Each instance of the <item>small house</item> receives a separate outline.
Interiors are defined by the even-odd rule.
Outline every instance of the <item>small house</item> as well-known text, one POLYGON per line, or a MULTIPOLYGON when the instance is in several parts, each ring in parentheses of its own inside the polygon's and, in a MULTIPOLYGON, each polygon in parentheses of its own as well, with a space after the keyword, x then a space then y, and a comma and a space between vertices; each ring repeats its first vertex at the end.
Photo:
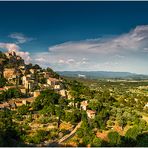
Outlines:
POLYGON ((63 89, 59 91, 59 94, 64 97, 68 96, 67 95, 66 90, 63 89))
POLYGON ((87 110, 88 102, 87 100, 83 101, 82 101, 80 106, 82 110, 87 110))
POLYGON ((93 119, 95 118, 96 112, 95 110, 87 110, 87 114, 88 118, 93 119))
POLYGON ((34 97, 38 97, 40 95, 40 91, 39 90, 35 90, 33 94, 34 97))
POLYGON ((59 85, 59 80, 55 78, 48 78, 47 80, 47 84, 51 86, 59 85))

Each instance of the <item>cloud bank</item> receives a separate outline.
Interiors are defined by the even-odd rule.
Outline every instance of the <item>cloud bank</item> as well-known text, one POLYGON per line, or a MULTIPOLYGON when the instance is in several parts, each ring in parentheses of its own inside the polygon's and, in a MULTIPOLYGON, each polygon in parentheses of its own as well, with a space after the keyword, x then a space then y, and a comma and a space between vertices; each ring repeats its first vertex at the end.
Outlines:
POLYGON ((49 52, 43 53, 38 53, 34 55, 34 60, 39 62, 42 66, 52 65, 54 69, 59 70, 102 70, 125 71, 132 71, 136 72, 139 71, 143 72, 144 70, 142 66, 139 68, 135 68, 134 64, 138 64, 139 65, 138 63, 145 64, 146 58, 147 58, 148 44, 148 25, 144 25, 142 26, 138 26, 134 29, 131 30, 127 33, 126 33, 112 37, 105 37, 93 39, 88 39, 80 41, 71 41, 56 45, 52 46, 48 48, 49 52))
POLYGON ((88 53, 99 54, 108 54, 122 52, 130 51, 145 50, 143 49, 147 48, 148 34, 148 25, 144 25, 146 26, 138 26, 134 29, 127 33, 111 38, 106 38, 108 39, 103 38, 86 40, 80 41, 72 41, 57 45, 50 47, 49 46, 49 51, 53 52, 62 53, 73 53, 77 52, 81 53, 85 53, 90 54, 88 53))

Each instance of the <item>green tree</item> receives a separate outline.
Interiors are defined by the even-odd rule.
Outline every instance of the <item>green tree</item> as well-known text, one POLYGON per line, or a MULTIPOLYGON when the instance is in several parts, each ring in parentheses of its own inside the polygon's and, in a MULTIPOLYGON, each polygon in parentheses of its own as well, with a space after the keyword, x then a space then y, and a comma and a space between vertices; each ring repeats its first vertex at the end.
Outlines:
POLYGON ((57 78, 59 79, 60 75, 59 77, 59 74, 58 74, 51 69, 52 68, 47 67, 46 71, 50 73, 50 77, 57 78))
POLYGON ((129 129, 128 130, 125 135, 125 136, 127 139, 131 139, 136 140, 137 137, 140 133, 141 132, 138 126, 135 126, 129 129))
POLYGON ((0 78, 0 87, 6 86, 5 85, 7 81, 5 78, 1 77, 0 78))
POLYGON ((23 104, 23 105, 18 107, 17 111, 19 115, 26 115, 29 111, 29 106, 23 104))
POLYGON ((42 130, 38 130, 35 134, 31 139, 32 142, 36 144, 38 144, 45 140, 48 133, 47 131, 42 130))
POLYGON ((121 142, 121 138, 118 132, 109 132, 108 134, 109 142, 111 145, 112 146, 119 146, 119 145, 121 142))
POLYGON ((19 98, 23 96, 20 90, 16 88, 11 88, 7 90, 2 92, 0 95, 0 101, 6 101, 13 98, 19 98))
POLYGON ((2 111, 0 111, 0 146, 18 146, 19 143, 22 142, 20 138, 20 136, 23 132, 18 126, 17 124, 12 121, 12 112, 10 110, 6 109, 2 111))
POLYGON ((92 142, 92 146, 95 147, 100 147, 102 144, 102 140, 99 138, 95 136, 92 142))
POLYGON ((52 90, 48 90, 50 89, 46 90, 45 89, 42 93, 41 91, 40 97, 39 95, 33 103, 32 106, 34 110, 41 110, 45 107, 46 109, 48 105, 51 109, 55 104, 58 104, 58 101, 60 97, 60 95, 56 93, 52 90))
POLYGON ((59 107, 57 108, 58 110, 58 129, 60 126, 62 116, 64 113, 63 109, 64 109, 67 104, 66 100, 65 99, 65 98, 60 97, 58 103, 59 101, 59 107))
POLYGON ((76 131, 76 133, 80 139, 81 138, 83 137, 83 130, 84 129, 80 128, 76 131))
POLYGON ((93 110, 100 111, 101 110, 103 106, 102 102, 98 101, 100 100, 94 99, 96 100, 91 100, 88 107, 93 110))
POLYGON ((125 117, 121 116, 120 115, 118 122, 122 129, 125 129, 123 128, 127 125, 127 121, 125 117))
POLYGON ((74 110, 69 111, 71 112, 67 111, 65 113, 65 121, 70 122, 73 124, 75 124, 81 121, 81 115, 80 110, 76 109, 72 109, 74 110))
POLYGON ((16 98, 20 98, 22 95, 21 91, 19 89, 15 88, 11 88, 9 89, 5 92, 6 94, 6 98, 9 99, 16 98))
POLYGON ((148 147, 148 133, 145 133, 138 135, 137 140, 137 145, 135 146, 140 147, 148 147))

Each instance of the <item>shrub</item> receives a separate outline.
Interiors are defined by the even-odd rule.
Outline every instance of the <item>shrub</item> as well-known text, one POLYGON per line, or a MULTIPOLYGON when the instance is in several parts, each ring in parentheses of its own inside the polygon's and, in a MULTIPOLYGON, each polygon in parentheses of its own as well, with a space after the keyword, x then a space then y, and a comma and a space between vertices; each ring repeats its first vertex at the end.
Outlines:
POLYGON ((121 138, 118 132, 109 132, 108 135, 109 141, 112 146, 118 146, 120 144, 121 140, 121 138))
POLYGON ((136 140, 136 139, 138 135, 139 133, 140 135, 140 131, 138 127, 139 126, 135 126, 132 128, 128 129, 127 133, 126 131, 125 137, 128 139, 131 139, 136 140))
POLYGON ((47 131, 42 130, 38 130, 37 132, 32 138, 33 143, 38 144, 45 140, 47 137, 46 137, 48 133, 47 131))
POLYGON ((99 138, 95 137, 92 142, 92 146, 99 147, 101 146, 102 142, 103 141, 99 138))
POLYGON ((26 115, 29 111, 29 106, 25 105, 21 105, 23 106, 19 106, 17 112, 18 110, 18 114, 22 115, 26 115))

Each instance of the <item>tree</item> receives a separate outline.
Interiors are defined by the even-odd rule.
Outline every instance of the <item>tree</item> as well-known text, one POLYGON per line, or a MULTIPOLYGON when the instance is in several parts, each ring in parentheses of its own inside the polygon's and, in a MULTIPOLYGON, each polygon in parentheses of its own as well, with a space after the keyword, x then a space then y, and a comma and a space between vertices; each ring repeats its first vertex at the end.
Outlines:
POLYGON ((97 112, 101 110, 103 106, 102 102, 98 101, 100 100, 94 99, 96 100, 91 100, 88 107, 93 110, 96 110, 97 112))
POLYGON ((147 131, 148 129, 148 123, 143 119, 141 119, 138 125, 140 130, 143 131, 147 131))
POLYGON ((113 146, 119 146, 119 145, 121 142, 121 138, 118 132, 109 132, 108 135, 109 141, 112 147, 113 146))
POLYGON ((85 135, 87 136, 83 136, 83 138, 82 138, 84 146, 88 146, 86 145, 91 144, 93 138, 89 135, 85 135))
POLYGON ((147 133, 143 133, 143 134, 138 135, 137 139, 137 143, 136 147, 148 147, 148 134, 147 133))
POLYGON ((0 58, 6 59, 6 55, 1 51, 0 52, 0 58))
POLYGON ((6 94, 7 99, 16 98, 20 98, 22 95, 21 91, 19 89, 15 88, 11 88, 9 89, 5 92, 6 94))
POLYGON ((65 121, 70 122, 73 124, 77 123, 81 121, 81 115, 80 110, 76 109, 71 110, 70 112, 68 111, 65 112, 65 121))
POLYGON ((47 79, 46 78, 42 78, 38 81, 42 84, 46 84, 47 83, 47 79))
POLYGON ((73 101, 74 105, 75 108, 79 108, 80 107, 80 103, 83 99, 84 101, 84 96, 86 96, 86 92, 85 89, 86 91, 86 87, 88 92, 89 90, 90 89, 85 86, 81 83, 75 80, 70 82, 69 83, 69 91, 73 101))
POLYGON ((33 69, 41 69, 41 68, 38 64, 34 64, 36 65, 32 66, 33 69))
POLYGON ((59 94, 54 92, 54 90, 51 90, 50 89, 42 91, 40 95, 39 95, 33 103, 32 106, 34 110, 41 110, 45 107, 49 106, 50 108, 56 104, 58 104, 58 103, 60 96, 59 94))
POLYGON ((61 77, 60 76, 50 68, 48 66, 46 70, 46 71, 50 73, 50 77, 57 78, 61 77))
POLYGON ((58 113, 58 129, 60 127, 61 119, 62 116, 64 112, 63 110, 64 108, 67 104, 67 103, 64 98, 60 97, 58 101, 59 102, 58 113))
POLYGON ((17 88, 11 88, 7 90, 2 92, 0 95, 0 101, 6 101, 13 98, 18 98, 22 97, 22 95, 21 91, 17 88))
POLYGON ((31 138, 31 141, 36 144, 38 144, 45 140, 48 133, 47 131, 42 130, 38 130, 35 135, 31 138))
POLYGON ((126 117, 121 116, 121 118, 120 116, 118 122, 122 129, 126 126, 127 122, 125 118, 126 117))
POLYGON ((102 140, 99 138, 95 136, 92 142, 92 146, 95 147, 100 147, 102 143, 102 140))
POLYGON ((76 131, 76 133, 80 139, 81 138, 83 137, 83 130, 84 129, 80 128, 76 131))
POLYGON ((138 126, 135 126, 129 129, 128 130, 125 135, 125 136, 127 139, 131 139, 136 140, 137 136, 140 134, 140 130, 138 126))
POLYGON ((12 112, 10 110, 6 109, 2 110, 4 111, 0 111, 0 146, 18 146, 18 142, 21 142, 20 135, 23 134, 23 133, 16 123, 15 124, 12 120, 12 112))
POLYGON ((1 87, 5 86, 6 82, 6 79, 4 77, 0 77, 0 87, 1 87))
POLYGON ((19 106, 17 110, 18 114, 22 115, 26 115, 29 111, 29 106, 23 104, 22 106, 19 106))

